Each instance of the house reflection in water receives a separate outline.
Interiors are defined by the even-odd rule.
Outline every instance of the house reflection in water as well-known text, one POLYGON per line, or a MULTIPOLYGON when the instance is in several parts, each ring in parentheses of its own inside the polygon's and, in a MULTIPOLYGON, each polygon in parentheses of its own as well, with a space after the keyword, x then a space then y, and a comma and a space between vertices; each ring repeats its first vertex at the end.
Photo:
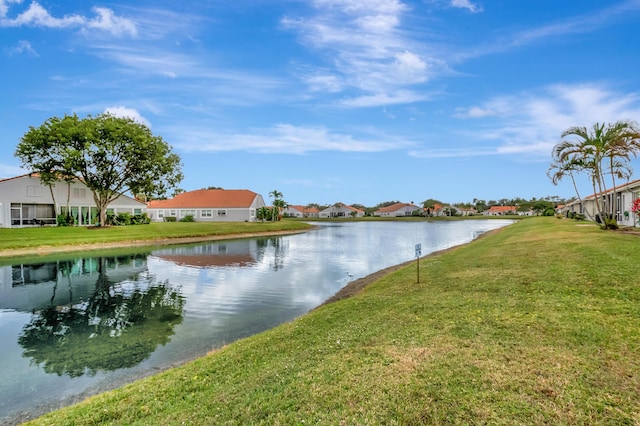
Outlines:
POLYGON ((130 279, 147 270, 146 255, 135 255, 137 256, 79 258, 41 263, 25 264, 18 264, 7 266, 0 266, 0 309, 10 309, 22 312, 31 312, 52 306, 71 305, 79 303, 95 294, 97 278, 101 275, 110 283, 114 284, 130 279))
POLYGON ((18 264, 0 268, 0 309, 31 313, 31 320, 24 325, 17 342, 24 349, 23 356, 28 357, 46 372, 73 377, 131 367, 148 358, 158 345, 166 344, 173 333, 174 326, 182 322, 184 299, 179 291, 166 281, 159 282, 148 271, 146 253, 128 256, 81 258, 37 264, 18 264))
POLYGON ((189 266, 198 268, 221 267, 248 267, 256 264, 263 255, 264 252, 265 240, 246 239, 188 246, 170 247, 154 251, 152 256, 183 266, 189 266))

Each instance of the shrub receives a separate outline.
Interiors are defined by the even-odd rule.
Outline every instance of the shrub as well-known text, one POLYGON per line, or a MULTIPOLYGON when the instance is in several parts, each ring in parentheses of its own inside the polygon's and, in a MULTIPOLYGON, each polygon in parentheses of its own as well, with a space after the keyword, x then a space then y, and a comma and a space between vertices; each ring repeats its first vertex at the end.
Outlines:
POLYGON ((165 216, 164 219, 165 222, 176 222, 176 220, 177 220, 175 216, 165 216))
POLYGON ((187 215, 180 219, 180 222, 194 222, 194 217, 191 215, 187 215))
POLYGON ((118 225, 130 225, 132 222, 132 217, 130 213, 126 212, 121 212, 123 213, 118 213, 115 219, 115 224, 118 225))
POLYGON ((146 213, 141 213, 143 214, 138 214, 134 215, 131 219, 133 224, 149 224, 151 220, 150 219, 146 213))
POLYGON ((58 226, 72 226, 74 223, 74 217, 69 214, 59 214, 56 219, 57 225, 58 226))

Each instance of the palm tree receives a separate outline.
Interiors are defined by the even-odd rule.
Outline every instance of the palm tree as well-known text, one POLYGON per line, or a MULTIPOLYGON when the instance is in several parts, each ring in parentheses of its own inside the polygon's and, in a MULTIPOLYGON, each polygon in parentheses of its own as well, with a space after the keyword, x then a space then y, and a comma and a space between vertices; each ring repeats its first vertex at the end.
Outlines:
MULTIPOLYGON (((606 216, 608 206, 612 217, 614 213, 614 205, 612 198, 607 206, 606 198, 603 205, 600 197, 604 195, 606 190, 605 177, 608 173, 612 177, 613 191, 615 195, 615 178, 627 178, 631 176, 630 157, 636 157, 640 149, 640 132, 635 123, 628 121, 618 121, 612 124, 595 123, 590 130, 583 126, 577 126, 571 127, 562 133, 562 141, 555 146, 553 152, 554 163, 551 167, 558 171, 562 168, 569 168, 575 170, 584 170, 589 172, 595 196, 596 209, 605 229, 618 227, 614 221, 606 216)), ((557 172, 551 176, 559 177, 557 172)))
POLYGON ((269 192, 269 196, 273 198, 274 198, 272 205, 273 205, 273 209, 272 222, 273 220, 274 222, 279 215, 275 213, 280 211, 279 210, 276 205, 276 201, 280 200, 283 196, 282 192, 281 192, 277 190, 272 190, 274 191, 269 192))
MULTIPOLYGON (((580 195, 575 179, 574 173, 578 173, 586 170, 582 162, 578 159, 576 155, 570 155, 562 161, 556 158, 547 171, 547 175, 551 180, 554 185, 558 185, 561 180, 568 175, 571 179, 577 197, 581 204, 583 203, 582 197, 580 195)), ((585 209, 585 212, 591 221, 594 219, 589 211, 585 209)))

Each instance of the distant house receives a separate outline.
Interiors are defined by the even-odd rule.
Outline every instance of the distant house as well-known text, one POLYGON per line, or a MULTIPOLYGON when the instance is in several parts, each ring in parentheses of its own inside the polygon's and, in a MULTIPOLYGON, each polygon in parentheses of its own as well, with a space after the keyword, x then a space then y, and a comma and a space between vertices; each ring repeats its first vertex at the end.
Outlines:
POLYGON ((325 209, 319 212, 319 217, 322 218, 358 217, 364 217, 364 211, 341 203, 338 203, 325 209))
POLYGON ((469 208, 455 207, 456 211, 457 209, 457 214, 461 215, 462 216, 473 216, 477 214, 477 210, 474 208, 469 208))
POLYGON ((483 215, 488 216, 498 216, 505 215, 516 214, 517 210, 517 206, 492 206, 487 210, 483 211, 483 215))
POLYGON ((265 205, 262 195, 249 190, 201 189, 178 194, 173 199, 150 201, 147 205, 147 213, 152 221, 158 222, 165 221, 167 217, 172 217, 178 221, 190 215, 195 221, 208 222, 230 222, 255 221, 257 216, 257 210, 265 205))
POLYGON ((308 208, 300 205, 290 205, 281 211, 286 216, 300 218, 318 218, 320 212, 317 208, 313 207, 308 208))
POLYGON ((434 204, 433 207, 429 207, 425 209, 425 215, 433 217, 444 217, 451 216, 456 214, 457 208, 453 207, 454 206, 448 205, 434 204))
MULTIPOLYGON (((69 183, 61 180, 57 182, 50 187, 41 183, 39 176, 35 174, 28 174, 0 180, 0 228, 30 227, 56 224, 56 217, 60 214, 70 214, 74 219, 74 224, 84 226, 98 224, 98 211, 91 190, 80 180, 75 180, 69 183)), ((121 213, 140 214, 145 212, 146 207, 144 203, 125 195, 121 195, 107 206, 107 212, 116 214, 121 213)))
POLYGON ((381 208, 373 212, 374 216, 387 217, 391 217, 412 216, 414 212, 421 213, 422 208, 415 205, 411 203, 397 203, 392 205, 381 208))

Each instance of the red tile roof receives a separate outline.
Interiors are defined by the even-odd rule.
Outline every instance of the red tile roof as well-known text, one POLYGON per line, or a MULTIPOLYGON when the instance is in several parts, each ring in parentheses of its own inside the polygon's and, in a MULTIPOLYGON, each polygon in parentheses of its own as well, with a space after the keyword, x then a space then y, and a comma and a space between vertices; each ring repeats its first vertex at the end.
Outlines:
POLYGON ((490 212, 505 212, 516 211, 516 207, 514 206, 491 206, 489 209, 490 212))
POLYGON ((166 209, 215 208, 246 208, 251 206, 258 194, 248 190, 201 189, 178 194, 173 199, 161 200, 155 200, 148 202, 147 207, 153 209, 165 208, 166 209))
POLYGON ((407 203, 397 203, 392 205, 381 208, 376 211, 379 213, 394 212, 399 210, 405 207, 415 207, 416 209, 420 209, 419 207, 414 205, 415 204, 407 203))
POLYGON ((292 209, 294 209, 303 213, 318 213, 319 211, 318 209, 314 207, 310 207, 310 208, 300 205, 289 205, 288 207, 292 209))

